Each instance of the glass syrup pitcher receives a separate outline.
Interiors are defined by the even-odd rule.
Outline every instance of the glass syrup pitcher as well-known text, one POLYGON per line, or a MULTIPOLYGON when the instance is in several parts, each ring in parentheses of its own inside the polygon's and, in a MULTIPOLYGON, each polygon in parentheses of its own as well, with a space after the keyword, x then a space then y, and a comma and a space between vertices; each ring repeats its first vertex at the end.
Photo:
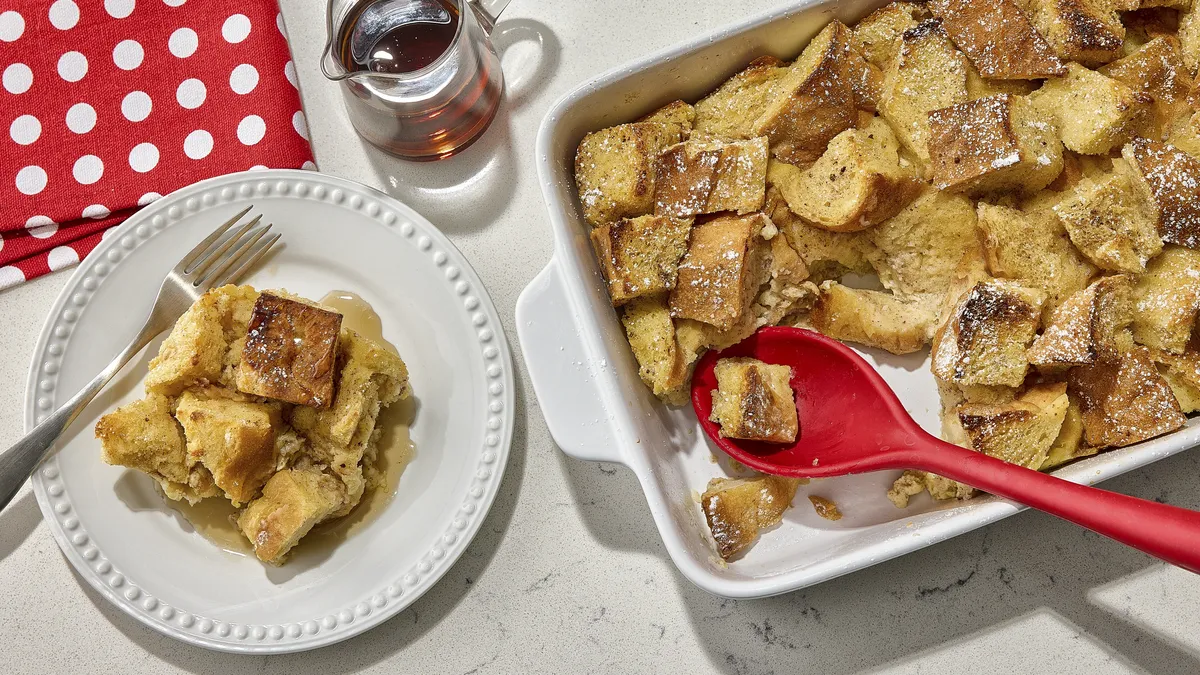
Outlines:
POLYGON ((400 158, 422 161, 446 158, 465 148, 481 136, 495 116, 505 86, 499 59, 489 37, 498 16, 510 0, 330 0, 328 19, 329 39, 320 65, 327 78, 341 83, 348 113, 355 130, 370 143, 400 158))

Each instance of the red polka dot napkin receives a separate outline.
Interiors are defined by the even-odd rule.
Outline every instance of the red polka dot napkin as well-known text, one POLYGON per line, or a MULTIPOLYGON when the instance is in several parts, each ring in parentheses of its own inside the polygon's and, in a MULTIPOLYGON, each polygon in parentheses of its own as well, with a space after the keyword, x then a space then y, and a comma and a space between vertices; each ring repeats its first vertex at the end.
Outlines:
POLYGON ((205 178, 252 168, 314 168, 293 65, 275 0, 14 0, 0 7, 0 289, 77 263, 114 227, 135 211, 163 195, 205 178))

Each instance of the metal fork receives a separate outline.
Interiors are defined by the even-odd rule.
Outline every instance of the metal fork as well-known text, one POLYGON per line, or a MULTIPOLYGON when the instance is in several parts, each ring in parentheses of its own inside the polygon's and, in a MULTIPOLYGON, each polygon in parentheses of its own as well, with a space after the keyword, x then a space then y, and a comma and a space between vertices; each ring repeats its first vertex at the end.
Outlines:
POLYGON ((252 206, 244 209, 198 244, 168 273, 161 286, 155 304, 137 336, 85 387, 61 407, 44 419, 27 435, 0 455, 0 510, 6 507, 25 481, 56 448, 56 441, 82 411, 126 363, 159 334, 171 328, 175 322, 199 297, 212 288, 234 282, 252 267, 281 238, 278 232, 265 238, 272 225, 258 226, 262 216, 256 216, 226 237, 226 233, 251 211, 252 206))

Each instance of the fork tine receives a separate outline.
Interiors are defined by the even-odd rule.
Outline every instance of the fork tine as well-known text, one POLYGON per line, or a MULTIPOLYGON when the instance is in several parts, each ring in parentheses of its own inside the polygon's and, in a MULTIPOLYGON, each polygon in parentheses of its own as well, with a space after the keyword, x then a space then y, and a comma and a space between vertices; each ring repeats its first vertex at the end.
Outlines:
POLYGON ((247 207, 232 218, 219 228, 212 233, 189 252, 178 264, 177 269, 182 272, 184 270, 202 255, 207 253, 209 248, 226 232, 252 209, 253 205, 247 207))
POLYGON ((215 286, 214 281, 224 275, 227 270, 245 256, 253 247, 270 229, 273 225, 269 224, 264 227, 258 228, 248 237, 240 236, 236 247, 224 255, 215 269, 205 275, 202 283, 209 287, 215 286))
POLYGON ((276 233, 257 246, 256 250, 250 251, 243 263, 219 282, 212 285, 217 286, 233 283, 237 283, 242 276, 261 259, 262 259, 277 241, 281 238, 282 234, 276 233))
POLYGON ((206 276, 206 272, 214 263, 219 262, 230 248, 235 244, 261 220, 261 215, 258 215, 235 232, 224 239, 220 246, 195 263, 194 269, 185 269, 184 273, 190 276, 197 282, 206 276))

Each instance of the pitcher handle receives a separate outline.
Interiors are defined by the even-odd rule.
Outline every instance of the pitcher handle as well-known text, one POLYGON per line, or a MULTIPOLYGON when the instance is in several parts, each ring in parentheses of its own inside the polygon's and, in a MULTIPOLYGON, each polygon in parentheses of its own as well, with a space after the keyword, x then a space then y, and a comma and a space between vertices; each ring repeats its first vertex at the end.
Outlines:
POLYGON ((475 13, 486 32, 490 34, 493 30, 501 14, 508 5, 511 0, 467 0, 475 13))

